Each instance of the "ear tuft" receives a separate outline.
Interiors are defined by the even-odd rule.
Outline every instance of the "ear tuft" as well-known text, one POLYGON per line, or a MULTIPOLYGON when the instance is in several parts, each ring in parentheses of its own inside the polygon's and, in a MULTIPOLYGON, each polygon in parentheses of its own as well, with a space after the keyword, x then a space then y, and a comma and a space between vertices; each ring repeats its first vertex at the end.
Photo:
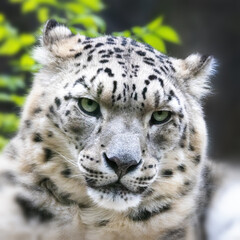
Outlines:
POLYGON ((59 24, 56 20, 52 19, 48 20, 45 26, 45 34, 46 34, 55 27, 59 25, 59 24))
POLYGON ((71 31, 65 26, 59 23, 55 20, 53 19, 49 19, 51 20, 48 20, 44 27, 43 32, 43 44, 47 46, 48 45, 52 44, 57 41, 67 38, 73 35, 71 31))
POLYGON ((213 57, 208 55, 192 54, 185 59, 186 69, 189 71, 190 75, 194 76, 200 74, 204 74, 211 75, 214 71, 216 62, 215 61, 213 57))
POLYGON ((216 60, 211 56, 205 55, 201 55, 197 53, 198 54, 192 54, 185 59, 183 60, 179 60, 179 59, 175 61, 177 67, 175 68, 177 69, 176 76, 179 80, 179 82, 185 86, 187 91, 193 96, 200 100, 201 98, 205 96, 210 92, 210 88, 209 79, 216 71, 216 60))
POLYGON ((79 34, 73 35, 71 31, 65 26, 52 19, 48 20, 43 29, 43 34, 41 38, 40 37, 41 46, 34 48, 33 55, 34 59, 45 66, 54 64, 54 65, 58 64, 66 59, 73 57, 78 53, 83 51, 83 47, 81 43, 85 38, 85 36, 80 36, 79 34))

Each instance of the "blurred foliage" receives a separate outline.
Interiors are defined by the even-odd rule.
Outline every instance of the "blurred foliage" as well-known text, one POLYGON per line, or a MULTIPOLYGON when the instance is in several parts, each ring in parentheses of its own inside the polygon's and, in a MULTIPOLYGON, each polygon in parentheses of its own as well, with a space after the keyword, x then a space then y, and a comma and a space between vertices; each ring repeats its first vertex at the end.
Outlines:
MULTIPOLYGON (((97 37, 106 32, 106 22, 98 15, 104 8, 103 0, 71 0, 67 1, 63 0, 8 0, 9 4, 19 4, 23 18, 26 16, 26 23, 29 25, 27 15, 33 13, 36 17, 38 24, 38 28, 33 32, 21 32, 11 24, 9 19, 2 13, 0 13, 0 56, 6 60, 11 68, 11 72, 7 74, 0 74, 0 88, 2 91, 0 94, 0 104, 12 104, 17 107, 21 107, 24 103, 25 98, 22 96, 28 92, 29 84, 25 84, 29 78, 29 72, 35 72, 39 67, 37 63, 33 60, 29 51, 36 42, 41 32, 41 27, 48 19, 53 18, 59 22, 68 25, 73 33, 79 33, 91 37, 97 37)), ((179 44, 180 40, 178 35, 172 27, 163 24, 163 16, 160 16, 145 26, 135 26, 128 30, 120 32, 114 32, 113 35, 120 36, 131 37, 139 41, 148 43, 160 51, 166 53, 166 48, 165 41, 171 42, 175 44, 179 44)), ((0 150, 7 142, 9 137, 17 130, 19 121, 18 117, 13 113, 0 113, 0 150)))

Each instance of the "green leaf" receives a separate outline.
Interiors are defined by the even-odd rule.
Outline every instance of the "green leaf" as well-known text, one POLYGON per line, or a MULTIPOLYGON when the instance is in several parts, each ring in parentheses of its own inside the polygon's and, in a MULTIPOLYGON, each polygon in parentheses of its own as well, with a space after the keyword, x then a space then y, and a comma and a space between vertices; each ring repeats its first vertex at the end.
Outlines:
POLYGON ((3 149, 7 144, 9 140, 5 138, 2 136, 0 136, 0 151, 3 150, 3 149))
POLYGON ((11 95, 4 93, 0 93, 0 101, 6 102, 10 102, 14 103, 19 106, 22 106, 25 101, 25 97, 20 96, 12 94, 11 95))
POLYGON ((14 38, 12 39, 7 39, 0 47, 0 55, 6 55, 10 56, 15 54, 18 53, 21 48, 21 45, 19 40, 14 38))
POLYGON ((156 30, 156 34, 162 38, 163 39, 167 41, 179 44, 180 43, 180 39, 178 35, 174 29, 169 26, 161 26, 160 28, 156 30))
POLYGON ((85 35, 89 37, 96 37, 100 36, 100 35, 96 28, 89 28, 85 31, 85 35))
POLYGON ((136 26, 132 28, 132 32, 136 35, 140 37, 141 36, 146 34, 147 33, 147 29, 144 27, 142 27, 136 26))
POLYGON ((102 31, 104 31, 106 26, 105 27, 105 23, 100 17, 90 14, 86 15, 82 15, 75 18, 72 18, 69 23, 69 25, 81 24, 82 25, 88 30, 89 30, 89 28, 95 29, 96 32, 97 28, 98 28, 102 31))
POLYGON ((0 41, 1 41, 7 37, 7 30, 5 26, 0 26, 0 41))
POLYGON ((33 44, 34 42, 35 44, 35 37, 33 35, 29 34, 22 34, 18 37, 21 39, 19 39, 22 45, 24 46, 28 46, 33 44))
POLYGON ((0 87, 2 88, 6 88, 10 90, 11 91, 15 91, 19 89, 23 89, 25 86, 25 85, 24 81, 22 77, 14 76, 4 75, 0 75, 0 87))
POLYGON ((20 3, 24 1, 25 0, 9 0, 10 3, 20 3))
POLYGON ((147 25, 147 28, 151 31, 155 30, 156 29, 162 24, 163 20, 163 16, 159 16, 159 17, 155 19, 147 25))
POLYGON ((38 4, 36 0, 25 0, 22 5, 22 12, 25 13, 31 12, 37 9, 38 4))
POLYGON ((64 4, 62 7, 74 13, 78 14, 82 14, 86 12, 86 9, 81 5, 83 4, 73 3, 75 2, 71 2, 64 4))
POLYGON ((103 9, 104 7, 104 6, 101 0, 79 0, 77 1, 83 4, 87 7, 93 10, 94 11, 99 11, 103 9))
POLYGON ((58 2, 60 1, 56 0, 32 0, 35 1, 39 4, 38 5, 42 4, 47 5, 51 5, 56 7, 57 5, 62 4, 58 2))
POLYGON ((49 9, 45 7, 41 7, 37 12, 37 16, 40 23, 42 23, 46 22, 49 18, 49 9))
POLYGON ((34 59, 27 54, 25 54, 21 56, 19 66, 20 64, 21 69, 25 71, 30 71, 32 67, 35 63, 34 59))
POLYGON ((97 25, 101 32, 104 32, 106 29, 106 24, 104 20, 100 17, 96 15, 93 15, 93 18, 96 25, 97 25))
POLYGON ((14 114, 6 114, 0 113, 0 131, 4 133, 10 133, 15 132, 18 128, 19 122, 19 118, 14 114))
POLYGON ((3 23, 5 21, 5 17, 4 14, 0 13, 0 23, 3 23))
POLYGON ((146 35, 142 36, 142 39, 145 40, 143 41, 147 43, 158 50, 164 53, 166 52, 166 48, 164 42, 158 37, 154 35, 149 33, 150 34, 144 34, 146 35))
POLYGON ((131 37, 131 32, 128 30, 126 30, 122 32, 113 32, 112 34, 115 36, 131 37))

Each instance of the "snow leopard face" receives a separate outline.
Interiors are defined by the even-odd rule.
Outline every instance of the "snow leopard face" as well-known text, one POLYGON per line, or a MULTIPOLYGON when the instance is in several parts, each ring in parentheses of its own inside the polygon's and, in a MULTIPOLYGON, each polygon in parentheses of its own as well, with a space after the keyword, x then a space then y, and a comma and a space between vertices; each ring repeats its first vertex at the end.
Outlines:
MULTIPOLYGON (((138 207, 147 202, 152 206, 163 198, 165 203, 158 205, 157 211, 167 211, 172 208, 170 199, 174 196, 181 197, 191 194, 196 185, 202 160, 205 154, 206 136, 205 126, 201 109, 201 99, 208 92, 207 79, 210 74, 214 63, 212 58, 194 54, 183 60, 169 57, 155 50, 150 46, 127 38, 107 36, 95 38, 88 38, 78 35, 72 35, 69 29, 50 20, 45 27, 41 45, 35 51, 35 57, 43 66, 42 70, 37 74, 34 86, 24 111, 22 125, 30 139, 36 146, 36 155, 41 153, 43 160, 37 161, 39 177, 46 176, 54 182, 60 192, 64 191, 72 201, 80 202, 87 198, 98 206, 119 211, 124 211, 138 207)), ((136 218, 133 211, 132 218, 136 218)))

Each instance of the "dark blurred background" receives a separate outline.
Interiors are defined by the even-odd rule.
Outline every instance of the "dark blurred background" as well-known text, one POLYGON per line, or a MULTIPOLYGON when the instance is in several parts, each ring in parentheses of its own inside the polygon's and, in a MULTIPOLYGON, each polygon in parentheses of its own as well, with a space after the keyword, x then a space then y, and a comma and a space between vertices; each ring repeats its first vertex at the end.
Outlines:
MULTIPOLYGON (((134 26, 142 26, 149 22, 160 15, 164 15, 164 22, 173 27, 179 33, 181 40, 181 45, 176 45, 166 42, 168 55, 176 57, 183 58, 194 52, 212 55, 217 59, 219 65, 217 74, 212 79, 213 95, 206 99, 204 107, 208 127, 210 147, 209 148, 209 153, 214 159, 228 161, 236 161, 240 162, 240 60, 240 1, 236 0, 141 0, 104 0, 106 7, 99 15, 107 22, 107 33, 128 29, 134 26)), ((18 5, 11 5, 5 0, 1 0, 0 7, 0 11, 5 13, 14 25, 21 29, 30 31, 35 28, 38 23, 31 14, 26 17, 30 20, 26 26, 26 19, 21 19, 21 13, 18 5)), ((1 59, 0 71, 6 72, 7 66, 1 59)), ((13 111, 19 111, 19 109, 14 108, 13 111)))

